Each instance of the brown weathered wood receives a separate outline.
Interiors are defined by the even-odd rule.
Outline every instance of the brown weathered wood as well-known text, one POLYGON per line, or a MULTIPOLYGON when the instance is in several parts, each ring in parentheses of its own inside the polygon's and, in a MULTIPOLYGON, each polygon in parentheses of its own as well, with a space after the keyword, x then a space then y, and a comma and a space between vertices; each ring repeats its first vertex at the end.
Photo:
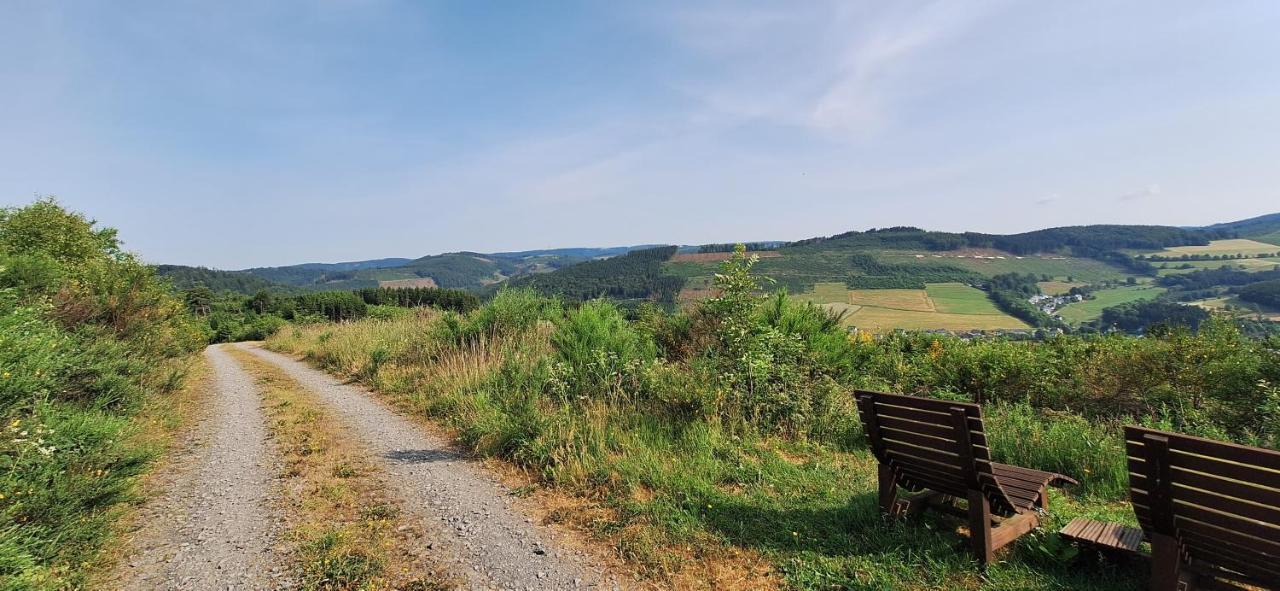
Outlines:
POLYGON ((1151 535, 1152 552, 1150 590, 1155 591, 1172 591, 1177 589, 1181 566, 1180 550, 1177 542, 1173 537, 1156 533, 1151 535))
POLYGON ((990 532, 990 541, 992 552, 1005 546, 1039 526, 1039 516, 1033 512, 1027 512, 1002 521, 999 527, 993 528, 990 532))
POLYGON ((994 558, 994 546, 993 548, 990 501, 985 494, 977 490, 970 490, 967 499, 969 506, 969 528, 971 550, 980 564, 989 564, 994 558))
POLYGON ((887 514, 892 515, 897 515, 897 486, 895 477, 892 470, 888 465, 881 463, 878 467, 878 482, 879 504, 882 511, 887 514))
POLYGON ((1152 589, 1175 589, 1179 582, 1192 588, 1218 588, 1220 579, 1267 588, 1280 588, 1280 452, 1131 426, 1125 429, 1130 475, 1131 498, 1136 516, 1152 543, 1152 589))
POLYGON ((991 462, 979 405, 893 394, 859 391, 856 395, 857 405, 873 451, 880 462, 880 503, 885 512, 897 515, 928 508, 961 513, 968 518, 974 555, 983 565, 992 560, 996 550, 1035 528, 1040 521, 1036 509, 1043 509, 1047 499, 1045 487, 1075 482, 1063 475, 991 462), (944 500, 961 497, 969 502, 965 511, 944 500), (907 502, 899 493, 898 488, 921 492, 907 502))

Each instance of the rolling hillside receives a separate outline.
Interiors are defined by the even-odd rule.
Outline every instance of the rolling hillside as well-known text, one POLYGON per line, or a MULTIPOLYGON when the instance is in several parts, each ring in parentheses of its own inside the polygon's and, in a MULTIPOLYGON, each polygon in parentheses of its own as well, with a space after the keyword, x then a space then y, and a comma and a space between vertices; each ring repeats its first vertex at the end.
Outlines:
POLYGON ((1227 232, 1239 237, 1251 239, 1272 244, 1280 245, 1280 212, 1237 221, 1216 224, 1199 228, 1201 230, 1227 232))

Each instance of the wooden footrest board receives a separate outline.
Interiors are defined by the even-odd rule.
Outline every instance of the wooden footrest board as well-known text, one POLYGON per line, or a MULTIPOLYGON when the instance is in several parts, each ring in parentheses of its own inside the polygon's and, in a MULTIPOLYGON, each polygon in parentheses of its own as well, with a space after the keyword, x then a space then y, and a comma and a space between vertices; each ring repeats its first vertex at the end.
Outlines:
POLYGON ((1138 554, 1144 538, 1143 530, 1137 528, 1129 527, 1119 524, 1102 522, 1084 518, 1075 518, 1059 532, 1061 536, 1079 543, 1091 545, 1106 549, 1138 554))

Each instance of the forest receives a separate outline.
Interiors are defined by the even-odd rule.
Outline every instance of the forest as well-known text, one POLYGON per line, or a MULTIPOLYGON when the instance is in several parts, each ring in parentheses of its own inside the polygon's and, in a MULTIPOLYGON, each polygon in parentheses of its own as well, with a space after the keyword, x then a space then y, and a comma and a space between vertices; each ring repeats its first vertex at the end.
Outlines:
POLYGON ((1274 308, 1280 309, 1280 279, 1273 279, 1250 284, 1244 287, 1239 290, 1239 296, 1242 300, 1267 306, 1274 308))
POLYGON ((514 288, 527 287, 543 294, 556 296, 572 301, 583 301, 600 297, 607 297, 619 300, 652 300, 660 302, 672 303, 683 284, 683 279, 664 274, 661 265, 675 254, 677 247, 668 246, 633 251, 621 256, 605 259, 589 261, 563 268, 553 273, 526 275, 511 280, 508 285, 514 288))

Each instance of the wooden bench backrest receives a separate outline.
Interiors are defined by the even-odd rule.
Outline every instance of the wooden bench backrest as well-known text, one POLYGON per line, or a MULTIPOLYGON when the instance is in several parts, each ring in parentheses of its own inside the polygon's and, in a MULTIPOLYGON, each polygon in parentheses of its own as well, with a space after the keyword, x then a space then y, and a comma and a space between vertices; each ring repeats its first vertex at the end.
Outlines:
POLYGON ((1009 515, 1017 512, 992 473, 990 452, 984 430, 980 405, 912 396, 858 390, 855 394, 861 419, 873 452, 879 461, 892 467, 900 481, 913 489, 929 489, 965 499, 968 490, 982 490, 991 502, 993 512, 1009 515))
POLYGON ((1125 429, 1132 502, 1136 516, 1145 531, 1175 537, 1179 542, 1185 559, 1191 564, 1229 570, 1242 575, 1245 582, 1260 582, 1270 586, 1280 584, 1280 452, 1222 442, 1180 434, 1130 426, 1125 429))

